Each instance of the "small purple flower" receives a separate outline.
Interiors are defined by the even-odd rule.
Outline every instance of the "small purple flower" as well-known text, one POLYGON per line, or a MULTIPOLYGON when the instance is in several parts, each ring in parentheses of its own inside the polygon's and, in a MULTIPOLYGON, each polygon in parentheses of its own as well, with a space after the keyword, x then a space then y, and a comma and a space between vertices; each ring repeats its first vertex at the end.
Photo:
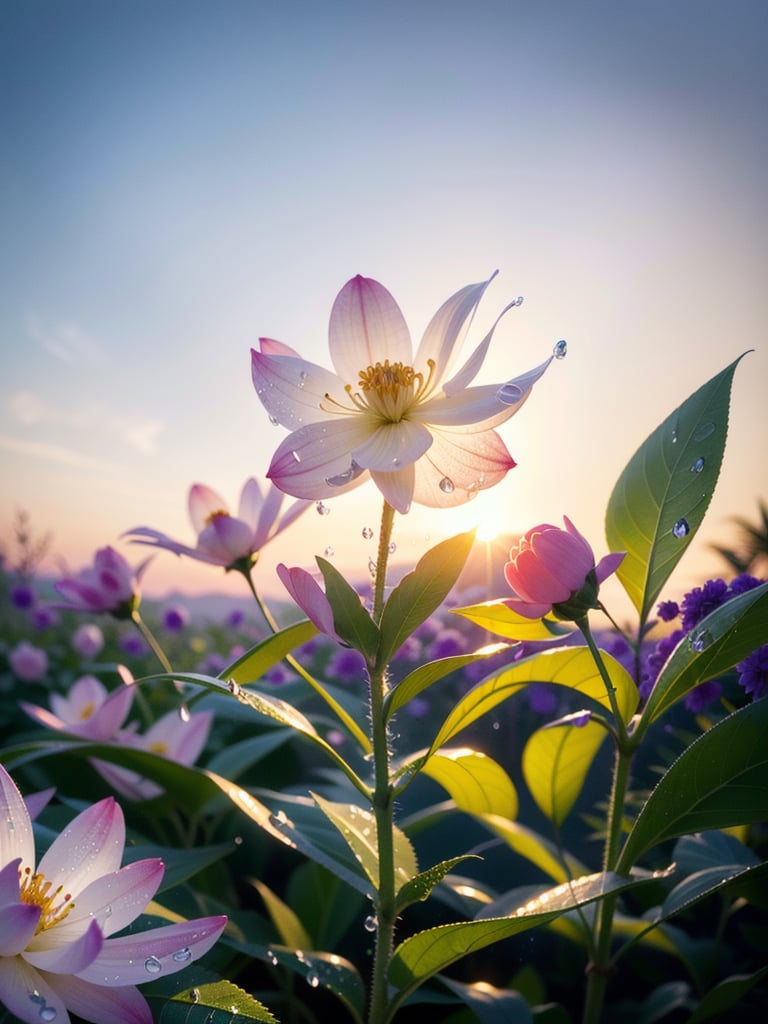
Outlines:
POLYGON ((264 676, 265 681, 274 686, 278 686, 283 685, 295 677, 293 673, 288 671, 283 665, 277 664, 268 670, 264 676))
POLYGON ((217 676, 230 664, 229 660, 219 653, 215 651, 208 654, 199 664, 196 671, 208 675, 217 676))
POLYGON ((19 679, 26 682, 34 682, 39 681, 45 677, 48 671, 48 658, 46 652, 26 641, 22 641, 9 652, 9 662, 12 670, 19 679))
POLYGON ((749 574, 744 573, 734 578, 730 584, 730 596, 738 596, 739 594, 747 592, 759 586, 766 581, 757 578, 749 574))
POLYGON ((34 590, 28 584, 17 584, 11 588, 10 595, 11 601, 16 608, 23 610, 28 610, 34 608, 36 601, 36 596, 34 590))
POLYGON ((181 632, 189 622, 190 617, 187 609, 182 605, 171 605, 164 610, 162 618, 163 627, 169 632, 181 632))
POLYGON ((435 660, 458 655, 466 653, 467 647, 466 639, 462 633, 455 629, 448 628, 441 631, 431 644, 429 648, 429 660, 435 660))
POLYGON ((695 714, 699 713, 705 709, 712 703, 719 699, 722 693, 722 687, 720 683, 715 680, 709 680, 698 685, 688 693, 684 701, 686 708, 695 714))
POLYGON ((669 622, 676 618, 680 612, 680 608, 677 602, 671 600, 667 600, 660 603, 657 608, 658 617, 664 622, 669 622))
POLYGON ((119 645, 122 651, 126 654, 133 657, 139 657, 146 653, 146 647, 144 642, 139 636, 132 634, 126 634, 120 638, 119 645))
POLYGON ((408 637, 394 655, 395 658, 411 662, 417 661, 421 654, 421 645, 417 638, 413 635, 408 637))
POLYGON ((108 546, 96 551, 92 566, 81 571, 77 576, 64 578, 54 584, 67 603, 60 606, 71 610, 97 613, 110 613, 117 618, 130 618, 140 602, 139 583, 150 558, 133 571, 123 556, 112 547, 108 546))
POLYGON ((424 718, 429 712, 429 703, 427 699, 418 696, 411 699, 405 707, 410 716, 416 719, 424 718))
POLYGON ((536 713, 544 715, 553 713, 557 706, 557 699, 556 695, 550 687, 545 684, 539 683, 531 683, 527 687, 525 692, 531 709, 536 713))
POLYGON ((768 644, 753 652, 736 666, 739 676, 739 682, 743 689, 755 699, 763 697, 768 691, 768 644))
POLYGON ((644 699, 648 697, 660 671, 672 652, 685 635, 686 631, 682 629, 678 629, 659 640, 647 657, 643 677, 640 682, 639 687, 640 696, 644 699))
POLYGON ((60 620, 60 615, 55 609, 44 606, 40 606, 31 610, 30 619, 33 628, 38 631, 43 631, 57 625, 60 620))
POLYGON ((349 648, 341 648, 335 652, 327 667, 328 675, 343 683, 350 683, 357 682, 366 677, 366 665, 364 657, 356 650, 349 648))
POLYGON ((682 622, 682 627, 685 632, 689 631, 711 612, 722 605, 728 598, 728 586, 722 578, 708 580, 702 587, 696 587, 684 596, 681 606, 682 622))
POLYGON ((242 609, 236 608, 229 612, 226 618, 226 625, 231 628, 238 628, 242 626, 245 618, 245 615, 242 609))
POLYGON ((82 658, 91 659, 98 655, 104 646, 104 637, 102 631, 97 625, 88 623, 78 627, 72 637, 71 642, 72 647, 82 658))

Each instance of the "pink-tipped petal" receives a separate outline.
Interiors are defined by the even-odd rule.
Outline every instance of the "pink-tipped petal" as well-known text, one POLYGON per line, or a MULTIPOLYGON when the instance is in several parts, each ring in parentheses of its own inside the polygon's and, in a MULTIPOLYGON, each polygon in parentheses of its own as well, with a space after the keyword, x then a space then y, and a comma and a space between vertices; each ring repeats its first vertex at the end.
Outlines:
POLYGON ((277 422, 291 430, 297 429, 304 423, 325 419, 332 415, 325 410, 326 396, 343 405, 348 405, 349 401, 341 380, 333 373, 315 364, 296 358, 281 356, 271 356, 252 350, 252 378, 257 394, 269 415, 277 422))
POLYGON ((415 465, 415 483, 414 500, 429 507, 453 507, 471 500, 477 492, 496 485, 516 465, 501 437, 493 431, 474 433, 442 429, 433 431, 433 445, 424 457, 415 465))
POLYGON ((259 339, 260 352, 266 355, 275 355, 284 356, 301 359, 300 354, 290 346, 274 339, 263 337, 259 339))
POLYGON ((34 871, 35 859, 34 838, 28 809, 15 783, 4 767, 0 764, 0 820, 4 822, 4 827, 0 831, 0 861, 3 865, 20 858, 19 870, 23 872, 28 867, 34 871))
MULTIPOLYGON (((256 478, 250 477, 245 481, 239 497, 237 518, 245 522, 255 531, 257 524, 262 513, 266 497, 262 493, 261 486, 256 478)), ((271 489, 267 485, 267 499, 271 489)))
POLYGON ((39 863, 38 871, 48 879, 54 889, 59 885, 76 896, 94 877, 119 869, 125 845, 125 827, 122 811, 112 797, 107 797, 83 811, 58 835, 39 863))
POLYGON ((188 499, 188 510, 195 533, 200 534, 207 524, 211 516, 217 513, 229 513, 229 506, 220 494, 206 485, 197 483, 190 488, 188 499))
POLYGON ((297 567, 290 568, 281 563, 277 566, 276 571, 279 578, 292 598, 318 630, 337 639, 332 609, 324 592, 316 581, 307 571, 297 567))
POLYGON ((368 435, 365 425, 352 418, 344 418, 333 422, 309 424, 289 435, 279 446, 275 452, 267 475, 281 490, 300 498, 315 500, 340 494, 361 482, 360 475, 354 471, 352 452, 357 445, 364 443, 368 435))
POLYGON ((337 296, 331 311, 329 330, 329 346, 332 363, 343 383, 356 386, 359 372, 378 362, 401 362, 406 365, 411 365, 412 348, 409 330, 399 306, 388 290, 375 280, 358 275, 346 283, 337 296))
POLYGON ((78 934, 82 929, 82 922, 91 919, 97 920, 106 938, 130 924, 145 910, 148 903, 154 896, 163 878, 164 866, 160 858, 149 858, 129 864, 118 870, 95 879, 79 894, 70 913, 57 927, 57 940, 64 941, 78 934))
POLYGON ((625 552, 610 553, 603 557, 598 563, 595 568, 596 575, 598 583, 602 583, 606 579, 615 572, 625 557, 625 552))
POLYGON ((95 1024, 152 1024, 153 1016, 146 1000, 139 990, 132 985, 116 988, 90 983, 77 977, 68 976, 55 978, 54 983, 56 990, 72 1012, 95 1024))
POLYGON ((47 978, 20 957, 0 957, 0 1004, 26 1024, 39 1024, 43 1018, 41 1012, 44 1008, 54 1013, 48 1019, 55 1020, 56 1024, 69 1024, 70 1018, 63 1000, 47 978))
POLYGON ((0 957, 10 957, 15 956, 24 950, 34 935, 41 915, 41 909, 37 905, 18 903, 0 906, 0 957))
MULTIPOLYGON (((76 939, 47 948, 37 949, 34 941, 28 946, 23 955, 25 960, 39 970, 55 974, 76 974, 87 968, 94 960, 104 945, 104 936, 98 924, 95 920, 88 925, 87 930, 76 939)), ((38 938, 41 945, 48 938, 44 931, 38 938)))
POLYGON ((478 373, 483 363, 496 328, 501 320, 508 311, 518 305, 518 300, 513 300, 503 309, 486 335, 457 373, 448 381, 443 384, 444 391, 449 395, 454 394, 468 386, 478 373))
POLYGON ((175 973, 205 954, 219 938, 226 924, 226 916, 199 919, 105 940, 101 953, 79 976, 84 980, 108 986, 120 986, 128 984, 137 984, 175 973))

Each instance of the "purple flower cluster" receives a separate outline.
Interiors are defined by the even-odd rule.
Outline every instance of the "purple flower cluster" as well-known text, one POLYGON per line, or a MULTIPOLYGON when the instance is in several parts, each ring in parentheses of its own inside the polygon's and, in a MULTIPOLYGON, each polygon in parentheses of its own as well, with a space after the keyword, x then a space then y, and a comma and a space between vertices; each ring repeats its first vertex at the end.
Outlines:
MULTIPOLYGON (((664 622, 672 622, 679 617, 680 626, 658 641, 646 660, 644 675, 640 685, 640 692, 643 699, 648 696, 662 667, 681 640, 707 616, 727 601, 760 585, 765 581, 743 573, 728 583, 721 578, 710 579, 701 587, 697 587, 686 593, 679 605, 673 601, 662 601, 657 608, 658 617, 664 622)), ((740 683, 744 690, 755 699, 768 692, 768 644, 754 652, 736 666, 740 683)), ((718 682, 711 680, 701 684, 688 694, 685 701, 686 707, 695 713, 702 711, 706 706, 719 698, 723 688, 718 682)))

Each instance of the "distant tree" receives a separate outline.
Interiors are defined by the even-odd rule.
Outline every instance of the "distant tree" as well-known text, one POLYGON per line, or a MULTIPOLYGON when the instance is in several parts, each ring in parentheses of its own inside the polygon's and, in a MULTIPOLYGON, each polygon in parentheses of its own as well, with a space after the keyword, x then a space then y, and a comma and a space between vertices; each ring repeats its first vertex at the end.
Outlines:
POLYGON ((711 545, 714 550, 723 557, 737 574, 746 573, 759 577, 768 574, 768 506, 765 502, 759 501, 759 520, 755 525, 742 517, 735 517, 731 520, 738 528, 740 532, 736 546, 731 548, 711 545))

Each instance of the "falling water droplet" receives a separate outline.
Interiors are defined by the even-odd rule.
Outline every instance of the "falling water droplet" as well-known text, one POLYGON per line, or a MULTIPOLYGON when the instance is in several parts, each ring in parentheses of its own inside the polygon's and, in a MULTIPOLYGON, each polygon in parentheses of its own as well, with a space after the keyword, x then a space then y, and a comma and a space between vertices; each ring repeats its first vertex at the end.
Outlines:
POLYGON ((695 653, 701 653, 709 646, 713 639, 711 635, 707 630, 703 629, 691 635, 689 639, 689 649, 695 653))
POLYGON ((191 714, 186 704, 183 704, 179 706, 178 712, 180 720, 184 723, 188 723, 191 719, 191 714))
POLYGON ((374 533, 373 529, 367 526, 362 529, 362 537, 367 540, 369 540, 373 537, 374 533))
POLYGON ((228 689, 231 694, 237 697, 240 693, 240 687, 234 679, 230 679, 227 684, 228 689))
POLYGON ((368 570, 370 575, 375 579, 377 567, 376 566, 376 562, 371 558, 369 558, 368 563, 368 570))
POLYGON ((514 301, 513 305, 517 307, 521 306, 523 304, 524 298, 522 295, 519 295, 514 301))
POLYGON ((162 969, 162 965, 159 959, 154 956, 150 956, 144 961, 144 966, 147 972, 151 974, 155 974, 160 973, 162 969))
POLYGON ((318 514, 322 516, 328 515, 331 511, 329 507, 325 505, 321 500, 316 503, 316 509, 318 514))
POLYGON ((236 835, 233 839, 233 843, 238 846, 242 845, 243 843, 243 837, 239 835, 236 835))
POLYGON ((192 959, 192 950, 188 947, 184 947, 174 952, 172 956, 173 961, 180 963, 185 963, 192 959))
POLYGON ((567 340, 561 339, 554 344, 553 351, 554 357, 559 360, 565 358, 567 351, 567 340))
POLYGON ((324 550, 325 557, 332 557, 335 553, 335 549, 331 546, 327 546, 324 550))
POLYGON ((685 518, 679 518, 672 528, 672 533, 675 538, 681 539, 689 534, 690 528, 689 524, 685 518))
POLYGON ((699 473, 703 470, 705 463, 704 457, 700 457, 690 466, 690 471, 694 473, 699 473))
POLYGON ((391 554, 395 553, 396 549, 396 544, 395 542, 391 542, 388 546, 388 552, 391 554))
POLYGON ((513 405, 519 402, 523 396, 523 392, 519 385, 512 382, 507 382, 500 387, 497 392, 497 398, 504 404, 509 405, 513 405))
POLYGON ((453 493, 455 489, 455 485, 452 480, 448 477, 443 477, 439 483, 439 487, 442 492, 448 494, 453 493))
POLYGON ((368 915, 364 921, 364 927, 366 931, 371 932, 375 932, 378 925, 378 921, 376 915, 368 915))
POLYGON ((696 430, 693 435, 693 440, 698 441, 704 440, 710 436, 716 430, 715 423, 711 421, 704 422, 696 430))

